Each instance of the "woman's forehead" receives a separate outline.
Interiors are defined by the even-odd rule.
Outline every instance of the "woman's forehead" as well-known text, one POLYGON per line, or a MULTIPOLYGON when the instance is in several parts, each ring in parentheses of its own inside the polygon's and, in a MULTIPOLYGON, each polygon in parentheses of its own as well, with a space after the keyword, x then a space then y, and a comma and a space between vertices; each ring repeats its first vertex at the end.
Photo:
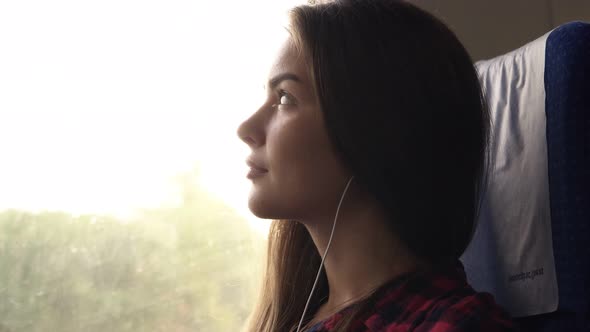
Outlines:
POLYGON ((308 73, 306 61, 303 55, 293 42, 291 38, 287 38, 282 44, 278 51, 268 76, 269 84, 274 78, 287 73, 295 74, 303 82, 308 82, 308 73))

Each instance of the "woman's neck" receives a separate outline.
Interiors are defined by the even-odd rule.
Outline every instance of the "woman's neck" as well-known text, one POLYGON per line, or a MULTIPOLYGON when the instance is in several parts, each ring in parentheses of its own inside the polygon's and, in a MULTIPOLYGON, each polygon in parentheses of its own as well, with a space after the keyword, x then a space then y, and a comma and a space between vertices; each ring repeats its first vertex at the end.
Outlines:
MULTIPOLYGON (((397 276, 415 270, 419 264, 418 259, 414 256, 391 230, 387 223, 388 221, 383 212, 376 204, 365 201, 357 201, 356 204, 347 203, 342 206, 329 250, 324 263, 329 289, 328 300, 321 306, 316 315, 318 321, 326 318, 350 304, 368 295, 375 289, 397 276)), ((306 226, 321 256, 323 256, 329 240, 334 216, 316 220, 302 221, 306 226)))

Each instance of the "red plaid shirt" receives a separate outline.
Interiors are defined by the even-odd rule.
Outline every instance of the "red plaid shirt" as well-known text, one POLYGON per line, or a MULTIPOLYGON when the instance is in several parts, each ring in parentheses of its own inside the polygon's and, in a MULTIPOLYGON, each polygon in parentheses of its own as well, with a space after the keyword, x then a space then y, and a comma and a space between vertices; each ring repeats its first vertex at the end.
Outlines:
MULTIPOLYGON (((477 293, 468 285, 462 266, 459 262, 457 267, 449 270, 435 273, 414 272, 395 278, 379 288, 376 292, 377 300, 370 310, 359 314, 350 327, 349 332, 399 332, 404 331, 427 332, 457 332, 474 331, 491 332, 516 330, 510 316, 499 307, 489 293, 477 293)), ((330 331, 335 325, 352 307, 347 307, 329 318, 314 325, 308 332, 323 332, 330 331)))

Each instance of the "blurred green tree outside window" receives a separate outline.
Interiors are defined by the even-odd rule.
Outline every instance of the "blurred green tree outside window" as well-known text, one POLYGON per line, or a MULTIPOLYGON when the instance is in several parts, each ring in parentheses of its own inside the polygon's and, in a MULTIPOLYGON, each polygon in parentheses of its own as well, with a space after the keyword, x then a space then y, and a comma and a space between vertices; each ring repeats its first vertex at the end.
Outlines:
POLYGON ((28 213, 24 211, 10 210, 0 212, 0 331, 179 331, 235 331, 240 329, 255 299, 265 239, 261 234, 252 231, 247 222, 224 203, 204 191, 194 187, 191 181, 186 183, 184 199, 180 207, 144 210, 135 220, 122 221, 112 217, 96 215, 75 216, 60 212, 28 213))

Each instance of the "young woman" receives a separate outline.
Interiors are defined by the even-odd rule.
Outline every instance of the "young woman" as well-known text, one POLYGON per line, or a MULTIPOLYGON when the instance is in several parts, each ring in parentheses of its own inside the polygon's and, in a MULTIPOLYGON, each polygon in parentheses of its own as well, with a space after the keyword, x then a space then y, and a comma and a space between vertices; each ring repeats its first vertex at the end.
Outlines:
POLYGON ((267 265, 261 296, 247 326, 248 332, 319 331, 507 331, 513 329, 509 316, 497 306, 489 294, 475 292, 467 283, 459 259, 471 239, 478 210, 480 188, 484 182, 486 145, 488 138, 488 117, 472 61, 453 33, 434 17, 403 1, 385 0, 342 0, 319 5, 300 6, 292 10, 290 32, 270 72, 265 103, 238 128, 238 135, 251 149, 249 178, 253 181, 248 205, 256 217, 274 219, 270 230, 267 265), (321 273, 314 287, 318 270, 322 262, 321 273))

